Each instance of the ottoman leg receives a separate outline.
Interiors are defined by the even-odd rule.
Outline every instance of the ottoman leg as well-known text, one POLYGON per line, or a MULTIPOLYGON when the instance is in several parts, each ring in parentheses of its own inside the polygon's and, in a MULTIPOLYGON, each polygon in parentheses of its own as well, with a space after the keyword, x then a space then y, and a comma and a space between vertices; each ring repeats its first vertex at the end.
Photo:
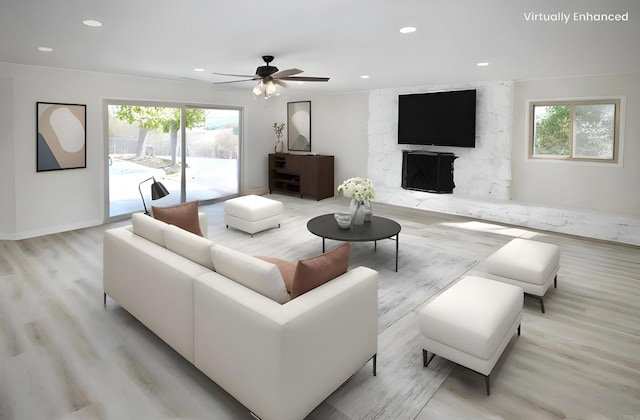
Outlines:
POLYGON ((554 278, 554 288, 557 288, 557 274, 554 278))
POLYGON ((430 358, 427 350, 423 349, 423 366, 426 367, 427 367, 431 360, 435 357, 435 353, 432 354, 430 358))
POLYGON ((372 358, 373 370, 373 376, 377 376, 377 368, 376 370, 377 364, 377 354, 378 353, 374 354, 372 358))
POLYGON ((524 294, 526 298, 526 296, 530 296, 534 298, 539 300, 541 311, 543 313, 545 313, 544 303, 543 301, 543 297, 530 294, 529 294, 525 292, 524 294))
POLYGON ((485 378, 486 392, 489 397, 490 394, 490 375, 485 375, 485 378))

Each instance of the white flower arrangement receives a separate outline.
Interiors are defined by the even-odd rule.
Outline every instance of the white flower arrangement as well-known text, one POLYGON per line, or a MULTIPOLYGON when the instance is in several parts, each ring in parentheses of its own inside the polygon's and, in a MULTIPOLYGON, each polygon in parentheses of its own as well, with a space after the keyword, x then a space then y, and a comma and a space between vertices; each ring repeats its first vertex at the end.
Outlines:
POLYGON ((375 189, 373 183, 370 179, 358 177, 354 177, 346 180, 339 185, 337 189, 340 196, 350 197, 360 203, 364 203, 365 201, 375 199, 375 189))

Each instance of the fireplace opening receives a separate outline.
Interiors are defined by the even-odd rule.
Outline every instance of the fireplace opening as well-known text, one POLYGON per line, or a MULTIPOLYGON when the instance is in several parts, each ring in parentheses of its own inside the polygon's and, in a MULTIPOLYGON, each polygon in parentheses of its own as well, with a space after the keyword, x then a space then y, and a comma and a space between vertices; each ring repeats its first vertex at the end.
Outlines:
POLYGON ((437 193, 452 193, 455 188, 453 170, 454 170, 453 163, 457 157, 452 153, 447 153, 420 151, 411 151, 403 150, 402 175, 402 188, 410 190, 414 190, 437 193))

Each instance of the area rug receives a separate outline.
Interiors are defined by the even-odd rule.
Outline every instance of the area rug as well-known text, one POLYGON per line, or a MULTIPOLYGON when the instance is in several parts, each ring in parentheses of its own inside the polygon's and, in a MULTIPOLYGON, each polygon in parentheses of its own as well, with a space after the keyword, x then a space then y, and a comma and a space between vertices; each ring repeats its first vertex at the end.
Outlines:
POLYGON ((378 315, 379 333, 385 329, 476 265, 477 261, 469 260, 432 249, 416 240, 399 243, 398 272, 395 271, 395 241, 391 240, 379 241, 375 251, 372 243, 353 243, 350 262, 351 267, 362 265, 369 267, 379 272, 379 294, 378 315))

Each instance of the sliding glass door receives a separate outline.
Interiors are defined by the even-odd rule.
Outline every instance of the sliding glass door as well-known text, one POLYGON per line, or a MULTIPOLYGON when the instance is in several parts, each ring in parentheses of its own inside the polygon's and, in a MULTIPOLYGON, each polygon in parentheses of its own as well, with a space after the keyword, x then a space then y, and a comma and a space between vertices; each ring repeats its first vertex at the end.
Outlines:
POLYGON ((193 200, 208 201, 239 194, 239 153, 241 118, 241 109, 225 109, 179 105, 122 103, 113 102, 106 105, 106 124, 108 132, 108 154, 107 158, 108 172, 108 216, 112 218, 148 209, 152 206, 165 206, 193 200), (152 201, 150 187, 154 180, 161 182, 169 192, 168 196, 152 201))
POLYGON ((239 182, 238 178, 239 168, 239 146, 240 110, 221 109, 186 108, 187 119, 190 113, 203 113, 204 124, 191 128, 187 128, 185 138, 185 158, 186 201, 201 200, 210 200, 226 196, 237 194, 239 190, 239 182))

